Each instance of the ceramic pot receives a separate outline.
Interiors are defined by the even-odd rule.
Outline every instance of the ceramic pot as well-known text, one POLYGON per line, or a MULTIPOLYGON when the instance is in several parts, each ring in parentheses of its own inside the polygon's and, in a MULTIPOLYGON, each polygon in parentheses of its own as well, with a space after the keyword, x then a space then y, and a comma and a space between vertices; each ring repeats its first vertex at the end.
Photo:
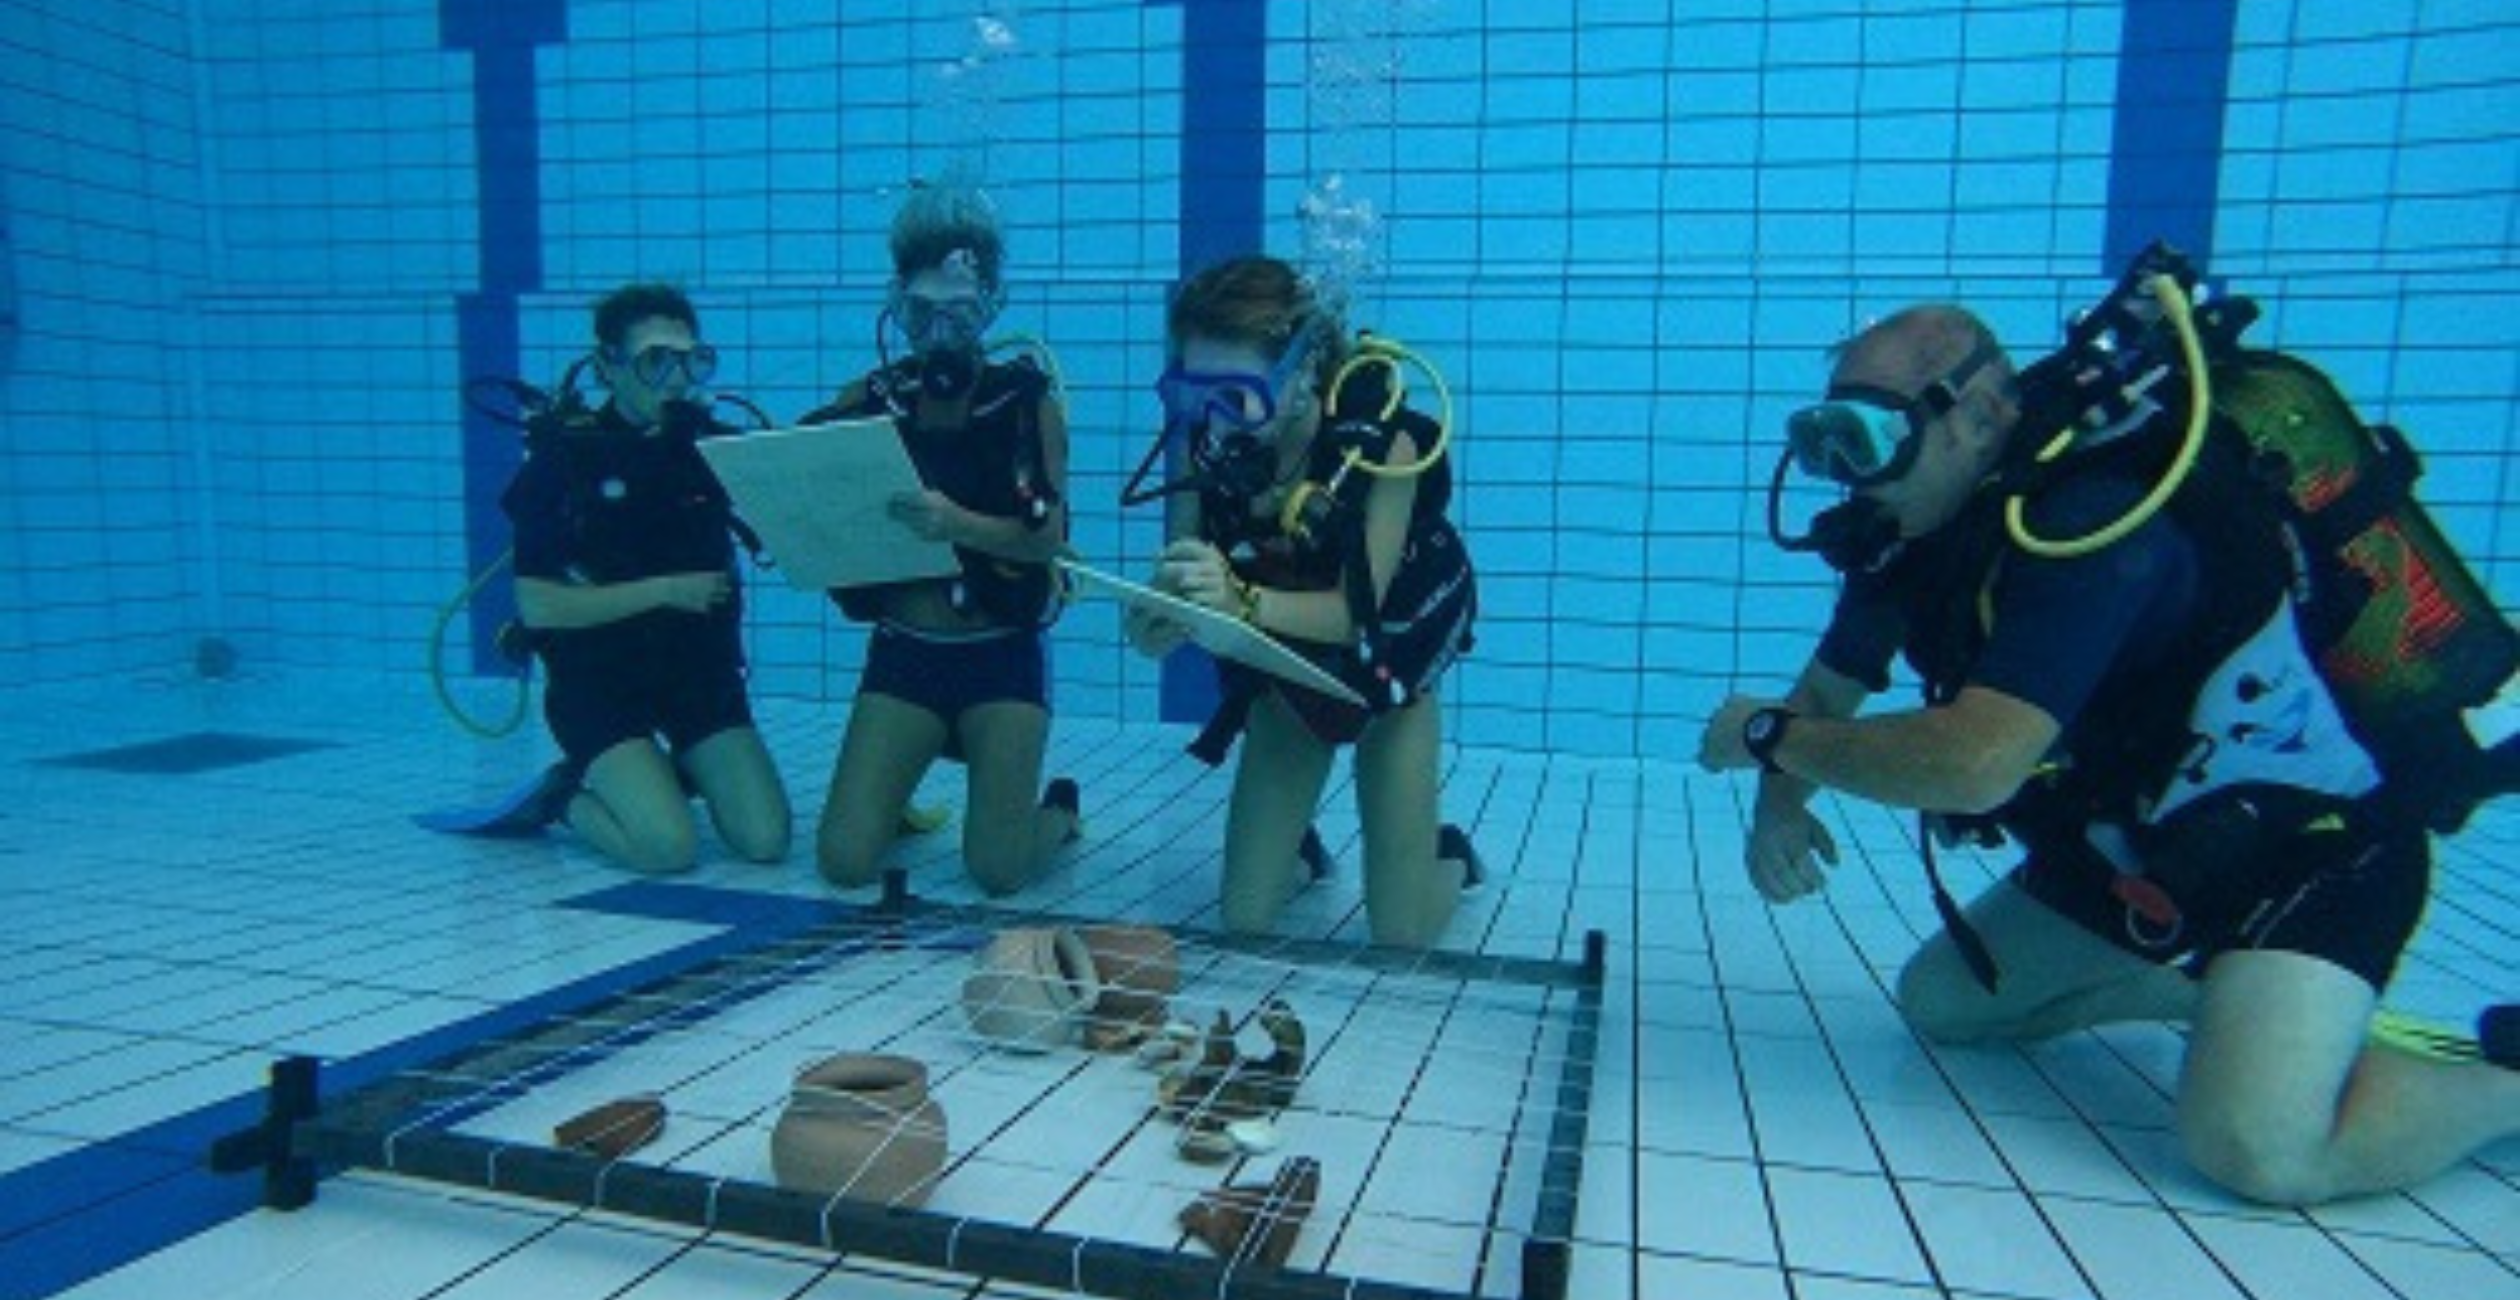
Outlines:
POLYGON ((1102 994, 1090 950, 1073 929, 1018 928, 1001 931, 975 957, 975 969, 965 978, 961 1003, 972 1030, 1009 1050, 1037 1052, 1074 1042, 1081 1024, 1102 994))
POLYGON ((874 1203, 918 1206, 927 1199, 947 1154, 946 1116, 940 1106, 927 1095, 927 1068, 918 1061, 891 1055, 848 1053, 829 1058, 800 1073, 771 1138, 772 1166, 781 1188, 874 1203))
POLYGON ((1173 937, 1160 927, 1109 925, 1080 927, 1077 932, 1087 947, 1102 990, 1087 1037, 1090 1046, 1098 1031, 1115 1042, 1136 1040, 1132 1030, 1159 1026, 1167 1016, 1169 996, 1179 989, 1178 949, 1173 937))

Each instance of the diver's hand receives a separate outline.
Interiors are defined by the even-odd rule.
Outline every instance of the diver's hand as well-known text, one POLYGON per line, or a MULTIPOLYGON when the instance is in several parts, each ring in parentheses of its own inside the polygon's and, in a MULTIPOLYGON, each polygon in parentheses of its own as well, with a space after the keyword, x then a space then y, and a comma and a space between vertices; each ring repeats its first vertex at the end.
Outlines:
POLYGON ((1129 607, 1124 616, 1124 630, 1132 646, 1140 653, 1151 658, 1160 659, 1169 655, 1189 640, 1189 630, 1179 623, 1136 607, 1129 607))
POLYGON ((965 535, 969 516, 964 509, 933 489, 896 493, 887 504, 887 515, 924 540, 955 543, 965 535))
POLYGON ((1223 554, 1206 541, 1184 540, 1170 543, 1159 556, 1158 569, 1151 584, 1155 589, 1237 618, 1242 613, 1241 588, 1223 554))
POLYGON ((1744 860, 1751 881, 1761 896, 1772 903, 1788 903, 1826 887, 1826 877, 1818 862, 1838 863, 1838 848, 1825 826, 1798 799, 1761 798, 1755 808, 1744 860))
POLYGON ((703 614, 708 613, 727 602, 732 597, 733 587, 731 576, 723 570, 665 575, 649 579, 659 608, 669 608, 703 614))
POLYGON ((1777 706, 1779 701, 1734 694, 1710 718, 1702 735, 1698 755, 1699 766, 1707 772, 1718 772, 1759 768, 1758 759, 1746 747, 1743 736, 1744 727, 1751 715, 1759 710, 1777 706))

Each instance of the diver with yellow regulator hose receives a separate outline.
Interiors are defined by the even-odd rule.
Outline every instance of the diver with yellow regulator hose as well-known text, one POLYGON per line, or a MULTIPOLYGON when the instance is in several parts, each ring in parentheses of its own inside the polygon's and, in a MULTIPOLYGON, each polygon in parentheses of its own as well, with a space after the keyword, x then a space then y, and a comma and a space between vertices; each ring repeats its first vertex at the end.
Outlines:
POLYGON ((2485 707, 2511 690, 2520 639, 2413 504, 2414 461, 2402 437, 2365 427, 2322 375, 2294 359, 2238 346, 2255 308, 2237 298, 2194 305, 2195 272, 2174 254, 2155 248, 2069 330, 2065 347, 2017 375, 1986 325, 1955 305, 1914 306, 1865 330, 1841 352, 1823 401, 1792 414, 1783 461, 1849 492, 1806 531, 1777 540, 1823 556, 1846 580, 1821 643, 1785 700, 1733 697, 1711 717, 1698 748, 1703 766, 1761 774, 1744 860, 1754 887, 1778 904, 1816 892, 1837 845, 1807 803, 1822 788, 1921 812, 1929 878, 1938 836, 2019 843, 2024 861, 1963 912, 1934 880, 1943 927, 1900 971, 1897 1000, 1915 1030, 1941 1041, 2035 1038, 2112 1020, 2171 1019, 2191 1024, 2179 1099, 2181 1138, 2201 1171, 2248 1198, 2298 1205, 2413 1183, 2520 1129, 2520 1073, 2371 1042, 2377 1004, 2423 914, 2430 878, 2429 830, 2453 831, 2483 801, 2511 791, 2516 740, 2473 731, 2485 707), (1902 654, 1924 684, 1924 707, 1857 716, 1902 654))
MULTIPOLYGON (((520 625, 501 634, 503 651, 531 653, 548 675, 542 712, 563 757, 537 785, 490 809, 423 816, 429 828, 477 834, 530 834, 562 821, 615 863, 640 872, 680 871, 694 864, 698 838, 689 803, 697 795, 727 848, 748 861, 775 862, 788 852, 790 812, 785 789, 752 717, 741 634, 742 597, 735 542, 752 540, 697 450, 699 441, 737 432, 717 422, 707 385, 718 362, 686 294, 666 284, 633 284, 605 296, 593 308, 594 350, 566 374, 555 396, 514 380, 469 384, 466 398, 487 414, 501 394, 512 400, 526 439, 526 458, 500 500, 516 531, 511 560, 520 625), (600 407, 584 400, 575 384, 580 373, 593 373, 607 395, 600 407)), ((466 586, 467 598, 489 579, 487 573, 466 586)))
MULTIPOLYGON (((1168 367, 1157 385, 1166 425, 1123 491, 1127 506, 1170 499, 1169 538, 1149 585, 1250 624, 1340 680, 1362 705, 1219 660, 1221 705, 1191 751, 1213 765, 1241 738, 1244 743, 1228 814, 1222 903, 1224 925, 1238 931, 1268 931, 1298 888, 1308 829, 1336 748, 1354 745, 1369 929, 1378 942, 1422 947, 1439 937, 1464 887, 1478 883, 1480 867, 1466 832, 1439 819, 1440 678, 1469 646, 1478 598, 1468 550, 1451 522, 1453 403, 1440 372, 1397 341, 1368 334, 1351 339, 1311 285, 1286 262, 1257 255, 1219 263, 1185 280, 1167 316, 1168 367), (1146 482, 1161 456, 1176 447, 1186 474, 1151 487, 1146 482), (1412 408, 1412 378, 1423 378, 1433 414, 1412 408)), ((1188 629, 1133 609, 1127 631, 1139 651, 1160 659, 1184 643, 1188 629)))

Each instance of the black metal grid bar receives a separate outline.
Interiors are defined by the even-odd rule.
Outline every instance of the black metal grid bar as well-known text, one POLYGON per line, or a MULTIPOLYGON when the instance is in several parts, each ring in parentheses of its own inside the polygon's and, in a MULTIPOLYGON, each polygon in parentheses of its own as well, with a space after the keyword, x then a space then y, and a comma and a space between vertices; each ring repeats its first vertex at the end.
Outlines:
MULTIPOLYGON (((1094 922, 1088 918, 939 904, 907 898, 896 886, 882 903, 768 945, 718 959, 346 1095, 291 1128, 287 1151, 266 1151, 266 1159, 370 1167, 426 1180, 961 1273, 1131 1300, 1168 1300, 1188 1294, 1244 1300, 1455 1300, 1454 1293, 1337 1274, 1238 1266, 1232 1261, 899 1207, 863 1204, 725 1178, 447 1132, 444 1126, 507 1099, 483 1081, 566 1074, 590 1051, 607 1053, 667 1029, 701 1020, 767 989, 764 972, 840 960, 877 946, 937 941, 936 929, 912 938, 907 922, 979 927, 1094 922), (641 1013, 629 1022, 602 1020, 605 1011, 634 1005, 641 1013)), ((1176 937, 1221 951, 1352 968, 1577 989, 1577 1004, 1561 1066, 1533 1227, 1523 1243, 1523 1300, 1564 1300, 1598 1034, 1604 940, 1589 932, 1583 964, 1382 949, 1317 940, 1238 936, 1174 926, 1176 937)), ((306 1087, 302 1060, 276 1066, 275 1079, 306 1087)))

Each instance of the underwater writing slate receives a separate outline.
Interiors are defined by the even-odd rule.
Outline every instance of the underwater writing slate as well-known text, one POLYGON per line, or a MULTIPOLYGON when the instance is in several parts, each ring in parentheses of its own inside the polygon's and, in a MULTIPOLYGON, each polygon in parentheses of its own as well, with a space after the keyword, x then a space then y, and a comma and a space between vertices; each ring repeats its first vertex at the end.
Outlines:
POLYGON ((1365 700, 1348 685, 1267 634, 1237 618, 1063 558, 1057 562, 1074 583, 1079 594, 1114 599, 1189 628, 1194 641, 1213 654, 1352 704, 1364 706, 1365 700))
POLYGON ((953 576, 959 567, 951 545, 920 538, 886 513, 893 495, 922 490, 924 486, 892 422, 883 419, 838 422, 703 440, 696 445, 732 499, 736 513, 759 534, 778 571, 796 588, 818 590, 953 576))

